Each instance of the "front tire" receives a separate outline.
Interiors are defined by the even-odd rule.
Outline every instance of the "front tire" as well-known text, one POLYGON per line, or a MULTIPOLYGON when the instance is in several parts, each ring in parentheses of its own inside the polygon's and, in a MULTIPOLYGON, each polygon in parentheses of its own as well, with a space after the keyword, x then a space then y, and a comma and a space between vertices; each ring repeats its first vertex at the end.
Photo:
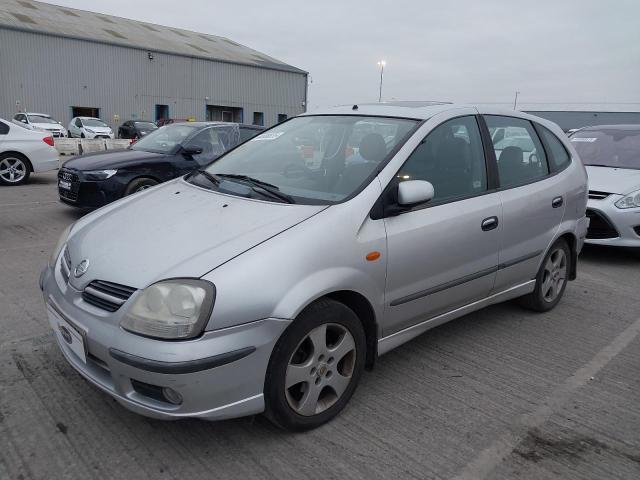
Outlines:
POLYGON ((522 306, 531 310, 539 312, 545 312, 554 308, 559 302, 563 295, 567 285, 571 259, 571 253, 569 247, 564 239, 558 239, 549 250, 542 263, 536 278, 535 288, 533 292, 521 298, 520 302, 522 306))
POLYGON ((159 183, 155 180, 150 178, 142 177, 143 178, 138 178, 130 182, 125 191, 125 196, 133 194, 154 186, 159 183))
POLYGON ((0 155, 0 184, 7 185, 18 185, 26 183, 30 176, 31 170, 29 162, 23 155, 15 153, 5 153, 0 155))
POLYGON ((286 430, 297 431, 313 429, 327 422, 339 414, 353 394, 364 369, 366 344, 364 329, 357 315, 345 305, 330 299, 322 299, 307 307, 290 325, 276 344, 271 356, 265 380, 265 415, 276 425, 286 430))

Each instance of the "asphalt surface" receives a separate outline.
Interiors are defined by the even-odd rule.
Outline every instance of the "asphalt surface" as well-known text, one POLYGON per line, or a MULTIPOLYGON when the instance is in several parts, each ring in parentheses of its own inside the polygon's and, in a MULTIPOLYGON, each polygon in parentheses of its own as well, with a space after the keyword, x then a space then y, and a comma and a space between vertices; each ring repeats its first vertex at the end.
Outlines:
POLYGON ((130 413, 81 378, 64 360, 50 334, 37 278, 63 228, 83 214, 57 202, 55 173, 33 176, 30 186, 0 187, 0 479, 146 479, 330 479, 481 478, 500 479, 640 479, 640 255, 611 249, 587 248, 580 259, 578 280, 570 284, 560 305, 548 314, 532 314, 511 303, 491 307, 433 330, 381 358, 373 372, 366 374, 346 410, 330 424, 311 432, 296 434, 281 432, 260 416, 216 423, 191 420, 165 422, 147 419, 130 413))

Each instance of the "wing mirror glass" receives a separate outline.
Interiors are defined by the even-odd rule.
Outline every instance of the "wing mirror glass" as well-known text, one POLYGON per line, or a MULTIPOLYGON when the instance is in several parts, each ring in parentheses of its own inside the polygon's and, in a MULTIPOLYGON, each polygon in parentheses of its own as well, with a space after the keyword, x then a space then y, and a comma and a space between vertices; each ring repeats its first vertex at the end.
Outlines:
POLYGON ((434 198, 434 187, 430 182, 423 180, 407 180, 399 183, 398 188, 398 204, 403 207, 409 207, 428 202, 434 198))

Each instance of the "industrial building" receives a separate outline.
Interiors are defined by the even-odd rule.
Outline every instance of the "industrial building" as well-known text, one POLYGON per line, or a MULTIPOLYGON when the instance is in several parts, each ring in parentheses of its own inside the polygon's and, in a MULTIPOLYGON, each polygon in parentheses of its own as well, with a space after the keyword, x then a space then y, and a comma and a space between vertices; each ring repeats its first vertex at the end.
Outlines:
POLYGON ((27 0, 0 0, 0 117, 10 120, 17 111, 48 113, 65 125, 75 116, 98 116, 114 127, 127 120, 136 119, 156 120, 166 118, 231 121, 269 126, 306 110, 307 72, 223 37, 27 0))

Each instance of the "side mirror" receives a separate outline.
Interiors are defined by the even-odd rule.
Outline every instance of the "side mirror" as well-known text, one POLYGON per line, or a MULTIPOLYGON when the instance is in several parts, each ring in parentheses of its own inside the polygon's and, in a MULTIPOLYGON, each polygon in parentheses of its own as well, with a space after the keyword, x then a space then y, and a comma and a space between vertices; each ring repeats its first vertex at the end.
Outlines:
POLYGON ((184 153, 189 156, 197 155, 202 153, 203 151, 202 147, 197 146, 193 145, 189 145, 187 146, 183 146, 182 148, 184 153))
POLYGON ((410 207, 427 202, 433 199, 435 194, 433 185, 429 182, 424 180, 408 180, 399 183, 398 188, 398 204, 403 207, 410 207))
POLYGON ((25 124, 27 124, 28 123, 26 119, 21 119, 20 121, 25 124))

